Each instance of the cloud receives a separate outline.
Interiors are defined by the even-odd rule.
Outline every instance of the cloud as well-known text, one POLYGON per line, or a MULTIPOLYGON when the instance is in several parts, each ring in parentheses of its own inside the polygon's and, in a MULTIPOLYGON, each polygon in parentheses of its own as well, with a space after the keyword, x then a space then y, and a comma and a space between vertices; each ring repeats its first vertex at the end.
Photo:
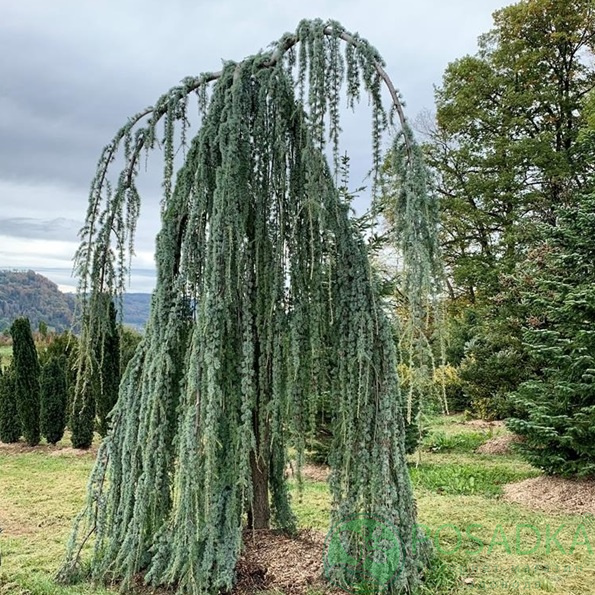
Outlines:
POLYGON ((85 215, 88 191, 83 187, 77 188, 74 184, 59 183, 48 181, 38 181, 33 178, 17 181, 0 178, 0 216, 7 218, 23 218, 43 220, 43 219, 62 218, 70 219, 74 217, 82 219, 85 215))
POLYGON ((72 268, 72 260, 76 247, 76 243, 72 242, 53 240, 22 238, 11 236, 0 235, 0 268, 7 269, 32 269, 36 270, 41 267, 46 268, 72 268))
POLYGON ((42 220, 27 218, 4 218, 0 217, 0 236, 6 236, 16 238, 24 238, 54 240, 65 240, 75 242, 82 223, 64 218, 58 218, 50 220, 42 220))
MULTIPOLYGON (((9 260, 33 268, 41 263, 33 249, 7 238, 24 238, 46 242, 62 238, 71 241, 74 226, 62 229, 60 221, 80 222, 85 215, 88 189, 101 149, 129 116, 153 103, 158 96, 187 75, 219 69, 222 59, 239 59, 265 47, 304 18, 335 18, 372 41, 386 59, 388 72, 405 97, 411 119, 424 108, 432 108, 434 87, 448 62, 474 50, 476 37, 490 27, 492 10, 508 4, 508 0, 419 0, 409 3, 380 0, 304 0, 300 3, 254 0, 249 3, 242 0, 173 0, 167 3, 157 0, 103 0, 99 2, 27 0, 20 2, 4 2, 0 24, 0 159, 0 267, 9 260)), ((345 148, 352 156, 352 186, 360 186, 369 166, 369 114, 364 104, 354 117, 345 119, 345 148)), ((159 168, 143 177, 143 212, 139 225, 138 252, 152 254, 159 210, 159 168)), ((54 260, 62 252, 52 243, 45 245, 54 260)), ((144 255, 139 266, 152 265, 144 255)), ((71 264, 64 254, 62 264, 65 269, 71 264)), ((42 249, 39 258, 49 255, 42 249)))

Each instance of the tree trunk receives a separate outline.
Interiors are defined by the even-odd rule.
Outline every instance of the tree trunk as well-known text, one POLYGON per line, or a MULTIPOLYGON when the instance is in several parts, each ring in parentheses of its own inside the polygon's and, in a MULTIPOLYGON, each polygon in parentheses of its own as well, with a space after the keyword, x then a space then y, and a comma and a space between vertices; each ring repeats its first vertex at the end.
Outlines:
MULTIPOLYGON (((256 397, 255 407, 253 413, 253 429, 256 448, 250 452, 250 460, 253 496, 248 511, 248 528, 253 529, 269 529, 270 523, 269 481, 270 459, 270 449, 269 444, 270 428, 267 422, 262 423, 261 418, 270 398, 267 389, 268 381, 261 377, 260 363, 261 355, 260 334, 257 322, 258 318, 257 312, 253 311, 253 315, 254 357, 254 373, 256 397)), ((253 261, 250 273, 251 303, 255 305, 259 303, 259 287, 257 271, 259 266, 256 255, 252 254, 253 261)), ((255 221, 258 215, 254 209, 250 216, 247 227, 247 235, 251 245, 257 244, 256 229, 255 221)))
POLYGON ((253 492, 253 498, 250 509, 248 511, 248 526, 252 529, 268 529, 270 525, 270 509, 268 484, 269 478, 269 468, 268 457, 258 456, 254 450, 250 455, 250 460, 252 476, 253 492))

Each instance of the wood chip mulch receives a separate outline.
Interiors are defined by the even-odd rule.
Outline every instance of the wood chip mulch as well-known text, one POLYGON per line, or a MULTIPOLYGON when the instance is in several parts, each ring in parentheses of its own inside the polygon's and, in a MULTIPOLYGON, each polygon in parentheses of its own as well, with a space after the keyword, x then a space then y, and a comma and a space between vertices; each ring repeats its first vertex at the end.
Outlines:
POLYGON ((535 478, 531 478, 520 482, 503 485, 503 496, 506 501, 517 503, 530 508, 547 512, 572 513, 591 515, 595 515, 595 480, 573 480, 550 476, 542 476, 535 478))
MULTIPOLYGON (((328 480, 330 474, 330 470, 329 466, 307 463, 302 466, 301 472, 303 479, 312 481, 325 482, 328 480)), ((296 477, 297 473, 295 463, 293 460, 288 466, 286 472, 286 477, 296 477)))
POLYGON ((504 421, 498 420, 492 421, 488 421, 479 419, 475 419, 464 422, 464 426, 469 426, 480 429, 497 429, 505 427, 504 421))
POLYGON ((0 442, 0 454, 15 455, 31 453, 40 453, 47 454, 51 456, 82 456, 89 455, 96 456, 97 452, 97 446, 93 445, 90 449, 77 449, 66 446, 55 446, 47 444, 40 444, 33 447, 26 444, 25 442, 20 441, 16 443, 6 443, 0 442))
POLYGON ((344 592, 337 589, 332 589, 323 579, 323 558, 325 533, 312 530, 301 530, 296 537, 289 537, 274 531, 264 530, 262 531, 247 531, 244 537, 244 549, 237 566, 237 583, 233 591, 233 595, 246 595, 261 591, 275 591, 290 595, 304 595, 314 590, 320 592, 337 594, 344 592))
POLYGON ((489 440, 477 448, 475 452, 479 454, 498 455, 505 455, 512 454, 513 450, 513 445, 521 442, 523 437, 513 434, 507 434, 505 435, 495 437, 489 440))

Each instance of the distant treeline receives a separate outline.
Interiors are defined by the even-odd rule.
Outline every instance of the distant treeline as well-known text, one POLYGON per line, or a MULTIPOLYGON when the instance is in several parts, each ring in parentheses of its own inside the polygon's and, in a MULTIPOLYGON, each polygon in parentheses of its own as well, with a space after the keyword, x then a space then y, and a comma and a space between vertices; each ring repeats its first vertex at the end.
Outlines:
MULTIPOLYGON (((45 324, 48 328, 57 332, 61 332, 72 328, 75 303, 75 295, 61 292, 56 284, 45 277, 32 271, 18 271, 0 270, 0 332, 6 331, 17 317, 27 317, 30 321, 32 329, 37 330, 40 324, 45 324)), ((148 318, 150 301, 150 294, 136 293, 131 293, 124 296, 124 304, 123 323, 138 329, 143 328, 148 318)))

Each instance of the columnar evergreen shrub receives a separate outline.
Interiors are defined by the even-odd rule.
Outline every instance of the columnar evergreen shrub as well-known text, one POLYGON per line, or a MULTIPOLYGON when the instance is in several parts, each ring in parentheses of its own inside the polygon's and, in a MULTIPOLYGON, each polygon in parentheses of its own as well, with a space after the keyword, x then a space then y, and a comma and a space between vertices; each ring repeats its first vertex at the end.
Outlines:
POLYGON ((65 368, 68 372, 69 365, 65 360, 74 360, 74 356, 76 351, 78 341, 76 335, 68 331, 65 331, 60 334, 52 334, 45 348, 40 355, 40 361, 41 365, 45 365, 50 358, 57 357, 59 358, 64 356, 63 363, 65 364, 65 368))
POLYGON ((17 410, 16 395, 15 376, 13 367, 11 366, 3 372, 0 366, 0 441, 7 443, 17 442, 21 435, 21 425, 17 410))
POLYGON ((67 395, 67 423, 69 418, 68 414, 72 409, 72 397, 76 381, 76 365, 78 349, 78 339, 73 333, 66 331, 58 335, 53 335, 50 341, 40 356, 40 362, 43 367, 51 358, 57 358, 63 364, 66 383, 67 395))
MULTIPOLYGON (((321 394, 328 394, 332 415, 331 479, 332 519, 336 524, 361 513, 391 523, 404 545, 398 568, 386 568, 393 582, 368 583, 368 591, 411 591, 430 555, 426 542, 415 544, 415 509, 404 449, 404 421, 392 328, 386 317, 364 243, 341 200, 323 150, 330 134, 334 164, 338 163, 340 92, 344 88, 351 104, 368 91, 373 113, 373 166, 378 172, 382 133, 396 113, 401 124, 392 155, 399 175, 404 263, 422 268, 435 243, 435 208, 426 208, 425 170, 395 90, 384 69, 382 58, 370 44, 333 22, 303 21, 294 34, 285 34, 269 52, 225 64, 222 71, 189 78, 160 98, 154 106, 132 118, 103 152, 92 188, 83 242, 77 256, 83 311, 75 407, 84 405, 86 394, 97 380, 99 367, 93 343, 106 323, 105 295, 123 291, 129 244, 133 237, 140 200, 135 184, 140 155, 160 142, 165 160, 161 230, 157 238, 157 284, 146 335, 126 369, 112 416, 113 427, 101 446, 90 482, 87 508, 79 518, 61 578, 77 573, 82 542, 94 533, 91 576, 104 580, 120 579, 125 588, 142 576, 147 585, 175 585, 178 593, 214 593, 232 588, 245 523, 256 530, 272 525, 290 532, 296 530, 285 477, 289 445, 303 458, 304 439, 321 394), (202 125, 187 146, 183 163, 174 180, 177 129, 185 143, 189 96, 197 91, 202 125), (109 182, 109 169, 120 146, 126 163, 114 187, 109 182), (386 83, 392 102, 390 110, 383 108, 381 89, 386 83)), ((356 535, 344 547, 356 557, 365 551, 364 537, 356 535)), ((407 287, 413 295, 425 279, 422 269, 407 287)), ((349 580, 349 568, 335 568, 336 581, 349 580)))
POLYGON ((68 425, 71 432, 71 443, 74 448, 87 449, 92 445, 95 427, 97 393, 101 387, 100 372, 93 353, 86 361, 79 363, 79 375, 86 375, 85 387, 80 387, 78 378, 74 390, 74 394, 70 400, 68 425))
POLYGON ((41 399, 40 422, 42 436, 51 444, 55 444, 63 438, 66 422, 67 391, 65 355, 59 357, 53 356, 43 365, 40 379, 41 399))
POLYGON ((124 325, 119 325, 118 327, 120 348, 120 378, 122 377, 128 364, 132 358, 137 348, 143 337, 139 332, 132 328, 124 325))
POLYGON ((100 378, 100 389, 96 396, 97 431, 102 437, 106 436, 108 428, 108 415, 117 402, 120 379, 120 335, 118 329, 116 311, 113 301, 109 299, 109 310, 105 330, 100 336, 97 347, 97 356, 99 360, 100 378))
POLYGON ((38 445, 40 438, 40 393, 39 382, 40 368, 37 353, 33 339, 30 324, 28 318, 19 318, 12 323, 11 332, 13 343, 13 363, 14 367, 17 409, 21 423, 22 433, 27 443, 32 446, 38 445))

